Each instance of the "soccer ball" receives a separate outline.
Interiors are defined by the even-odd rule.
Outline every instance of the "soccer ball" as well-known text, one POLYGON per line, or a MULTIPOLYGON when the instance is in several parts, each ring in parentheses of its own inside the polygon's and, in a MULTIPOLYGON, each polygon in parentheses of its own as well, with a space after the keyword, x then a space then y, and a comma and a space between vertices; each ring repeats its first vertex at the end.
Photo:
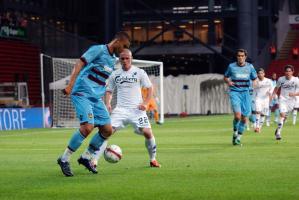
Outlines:
POLYGON ((104 152, 104 157, 107 162, 112 163, 116 163, 120 161, 122 157, 122 151, 120 147, 116 145, 111 145, 107 147, 104 152))

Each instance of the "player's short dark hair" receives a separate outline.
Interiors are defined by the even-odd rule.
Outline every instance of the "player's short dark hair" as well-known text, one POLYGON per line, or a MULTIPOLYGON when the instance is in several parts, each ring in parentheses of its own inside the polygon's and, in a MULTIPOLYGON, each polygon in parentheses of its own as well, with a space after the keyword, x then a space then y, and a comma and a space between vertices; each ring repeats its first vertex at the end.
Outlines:
POLYGON ((246 57, 248 53, 247 52, 245 49, 240 49, 242 48, 236 50, 236 57, 238 53, 241 52, 245 54, 246 57))
POLYGON ((284 72, 285 71, 288 69, 291 69, 294 73, 294 66, 290 65, 286 65, 284 68, 284 72))
POLYGON ((258 68, 257 72, 264 72, 266 71, 262 68, 258 68))
POLYGON ((121 39, 119 40, 126 39, 130 41, 131 40, 130 37, 127 32, 123 31, 120 31, 116 33, 114 37, 116 39, 121 39))

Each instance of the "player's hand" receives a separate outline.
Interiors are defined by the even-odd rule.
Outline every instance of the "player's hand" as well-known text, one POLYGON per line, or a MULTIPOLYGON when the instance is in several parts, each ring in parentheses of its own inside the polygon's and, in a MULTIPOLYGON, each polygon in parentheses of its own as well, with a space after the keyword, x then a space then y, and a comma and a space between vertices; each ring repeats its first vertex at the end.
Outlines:
POLYGON ((145 105, 147 104, 142 103, 144 104, 140 104, 138 107, 139 110, 145 111, 147 106, 145 105))
POLYGON ((234 82, 230 81, 228 82, 228 86, 234 86, 236 84, 234 82))
POLYGON ((66 87, 66 88, 62 90, 63 94, 67 96, 70 95, 72 88, 69 86, 66 87))
POLYGON ((290 98, 291 97, 295 97, 296 95, 296 93, 289 93, 290 98))

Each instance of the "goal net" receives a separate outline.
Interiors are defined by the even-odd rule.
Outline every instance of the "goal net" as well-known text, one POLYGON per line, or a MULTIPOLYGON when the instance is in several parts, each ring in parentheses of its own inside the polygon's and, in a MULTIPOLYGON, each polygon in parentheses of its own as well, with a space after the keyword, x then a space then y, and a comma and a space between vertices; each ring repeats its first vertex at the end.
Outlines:
MULTIPOLYGON (((79 122, 76 116, 75 110, 69 97, 65 97, 62 93, 61 90, 65 88, 69 81, 70 75, 77 60, 78 59, 60 58, 52 58, 52 65, 53 81, 49 85, 50 90, 52 90, 52 113, 53 127, 79 127, 79 122)), ((142 60, 138 60, 134 59, 132 62, 133 65, 138 67, 144 69, 147 73, 154 86, 155 94, 155 99, 158 106, 158 110, 160 118, 160 122, 163 123, 164 121, 164 116, 163 93, 163 63, 161 62, 150 61, 142 60)), ((113 91, 112 106, 113 108, 116 104, 116 91, 113 91)), ((118 61, 115 68, 117 69, 121 67, 118 61)))

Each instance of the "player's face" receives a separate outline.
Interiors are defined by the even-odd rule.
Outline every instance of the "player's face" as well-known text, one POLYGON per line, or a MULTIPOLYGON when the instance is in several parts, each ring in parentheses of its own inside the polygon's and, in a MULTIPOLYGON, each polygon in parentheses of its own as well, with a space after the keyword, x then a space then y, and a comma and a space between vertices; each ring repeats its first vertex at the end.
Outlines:
POLYGON ((285 75, 288 79, 289 78, 293 75, 293 73, 292 69, 288 68, 285 70, 285 75))
POLYGON ((126 52, 122 52, 120 55, 120 62, 122 66, 123 69, 125 70, 129 70, 131 66, 132 58, 131 54, 126 52))
POLYGON ((276 80, 277 76, 276 77, 276 73, 273 73, 272 75, 272 79, 275 80, 276 80))
POLYGON ((243 66, 245 64, 246 56, 244 52, 238 52, 237 55, 237 61, 240 66, 243 66))
POLYGON ((265 75, 266 74, 262 71, 259 71, 258 73, 258 77, 259 79, 263 79, 265 75))

